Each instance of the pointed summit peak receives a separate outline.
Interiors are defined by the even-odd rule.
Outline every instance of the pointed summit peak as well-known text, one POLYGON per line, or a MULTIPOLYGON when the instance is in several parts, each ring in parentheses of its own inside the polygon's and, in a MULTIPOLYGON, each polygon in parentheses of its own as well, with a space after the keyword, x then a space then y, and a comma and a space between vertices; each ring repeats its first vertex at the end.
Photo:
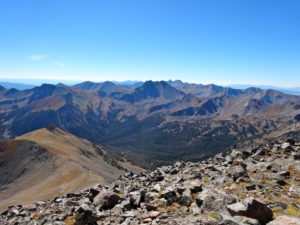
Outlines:
POLYGON ((120 99, 130 102, 135 102, 147 99, 155 99, 159 98, 166 99, 174 99, 183 97, 185 94, 182 92, 169 85, 167 82, 163 81, 154 81, 150 80, 145 82, 142 86, 135 89, 134 93, 125 95, 120 99))
POLYGON ((164 87, 172 87, 165 81, 155 81, 149 80, 145 82, 141 87, 150 87, 154 86, 159 87, 159 86, 164 87))
POLYGON ((113 82, 109 81, 105 81, 104 84, 103 82, 100 89, 102 90, 114 88, 116 86, 113 82))
POLYGON ((175 85, 173 86, 180 85, 184 84, 185 83, 180 80, 176 80, 172 81, 174 80, 170 80, 166 82, 170 85, 175 85))
POLYGON ((78 89, 76 90, 91 91, 95 91, 99 90, 100 86, 101 88, 102 83, 97 83, 89 81, 85 81, 85 82, 80 83, 73 86, 73 88, 78 89))

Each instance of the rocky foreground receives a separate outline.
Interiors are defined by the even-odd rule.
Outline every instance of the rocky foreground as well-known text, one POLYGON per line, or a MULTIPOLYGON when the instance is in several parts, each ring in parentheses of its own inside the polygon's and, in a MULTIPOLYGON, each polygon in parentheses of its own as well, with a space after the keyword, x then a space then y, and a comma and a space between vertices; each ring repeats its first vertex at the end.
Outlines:
POLYGON ((155 170, 137 174, 129 173, 122 176, 115 182, 109 186, 103 187, 99 185, 91 189, 58 197, 50 201, 39 201, 33 204, 12 206, 2 213, 0 217, 0 224, 56 225, 89 225, 120 224, 124 225, 149 224, 189 225, 191 224, 212 225, 222 224, 227 225, 286 225, 300 225, 300 144, 290 139, 283 142, 276 142, 242 151, 233 150, 229 155, 217 155, 213 158, 198 163, 184 162, 178 162, 171 166, 162 167, 155 170))

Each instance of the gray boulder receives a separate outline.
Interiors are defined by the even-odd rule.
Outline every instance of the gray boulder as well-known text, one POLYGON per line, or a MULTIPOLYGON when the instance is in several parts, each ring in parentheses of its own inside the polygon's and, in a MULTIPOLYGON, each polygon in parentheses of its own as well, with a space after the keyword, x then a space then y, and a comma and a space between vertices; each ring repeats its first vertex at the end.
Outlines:
POLYGON ((117 204, 118 204, 121 199, 122 198, 115 193, 104 189, 94 198, 94 201, 93 201, 95 205, 99 205, 99 209, 108 210, 106 209, 111 209, 117 204))
POLYGON ((218 212, 220 213, 226 211, 225 205, 234 203, 236 200, 234 196, 226 193, 220 190, 212 188, 208 188, 203 191, 200 196, 196 198, 196 202, 199 207, 203 210, 209 212, 218 212))
POLYGON ((233 216, 243 216, 251 218, 256 219, 263 225, 271 221, 273 217, 273 213, 271 209, 269 208, 264 204, 253 198, 248 198, 243 201, 244 202, 240 202, 233 204, 229 205, 225 205, 229 213, 233 216))

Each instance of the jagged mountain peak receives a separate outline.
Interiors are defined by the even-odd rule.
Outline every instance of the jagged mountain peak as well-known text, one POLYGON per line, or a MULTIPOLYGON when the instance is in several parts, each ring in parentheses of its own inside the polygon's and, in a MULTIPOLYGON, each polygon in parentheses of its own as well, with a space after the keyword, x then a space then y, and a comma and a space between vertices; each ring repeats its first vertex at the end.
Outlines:
POLYGON ((167 83, 171 85, 176 85, 174 86, 178 85, 182 85, 185 83, 183 81, 179 80, 168 80, 167 83))
POLYGON ((40 86, 36 87, 32 89, 32 93, 33 92, 30 98, 30 102, 45 98, 46 97, 51 96, 54 92, 56 90, 57 86, 52 84, 43 84, 40 86))
POLYGON ((135 88, 135 90, 131 93, 126 94, 120 97, 120 100, 126 101, 132 103, 138 102, 149 99, 168 99, 170 100, 178 98, 182 98, 185 94, 184 92, 180 91, 173 87, 168 84, 167 82, 163 81, 154 81, 150 80, 145 82, 142 86, 135 88))
POLYGON ((157 86, 161 86, 159 85, 164 86, 168 86, 168 83, 164 81, 157 81, 147 80, 147 82, 146 80, 142 86, 143 87, 157 86))
POLYGON ((153 81, 149 80, 151 81, 147 81, 140 87, 136 88, 135 92, 141 95, 146 98, 149 97, 156 98, 160 97, 169 98, 175 98, 179 96, 184 96, 184 93, 176 89, 168 84, 167 82, 163 81, 153 81))
POLYGON ((56 86, 59 87, 68 87, 70 86, 63 84, 65 83, 57 83, 56 86))
POLYGON ((257 92, 261 91, 262 89, 255 87, 251 87, 244 89, 246 93, 250 93, 257 92))
POLYGON ((205 85, 202 86, 205 86, 211 89, 215 90, 219 90, 223 88, 224 88, 224 87, 214 84, 209 84, 205 85))
POLYGON ((102 83, 99 89, 99 90, 107 92, 112 92, 114 89, 115 91, 115 89, 117 85, 116 85, 112 82, 108 81, 104 81, 106 82, 102 83))
POLYGON ((86 82, 83 82, 72 86, 76 89, 86 91, 93 91, 97 90, 101 87, 102 83, 97 83, 89 81, 84 81, 86 82))
POLYGON ((52 84, 45 83, 41 85, 33 88, 32 90, 36 92, 41 91, 48 91, 46 90, 52 91, 56 89, 57 87, 56 85, 52 84))
POLYGON ((48 97, 55 95, 64 95, 68 93, 69 92, 75 92, 75 91, 72 87, 64 85, 42 84, 43 85, 34 88, 30 90, 27 90, 24 92, 21 93, 30 93, 30 97, 29 102, 31 102, 47 98, 48 97))
POLYGON ((117 85, 110 81, 106 81, 102 83, 102 87, 103 85, 106 86, 115 86, 117 85))
MULTIPOLYGON (((40 88, 50 88, 48 89, 52 88, 53 89, 57 86, 55 84, 51 84, 45 83, 41 85, 40 88)), ((38 87, 37 86, 37 88, 38 88, 38 87)))
POLYGON ((4 95, 5 97, 9 97, 8 98, 17 96, 17 94, 21 92, 20 90, 13 88, 9 88, 11 89, 7 89, 4 95))

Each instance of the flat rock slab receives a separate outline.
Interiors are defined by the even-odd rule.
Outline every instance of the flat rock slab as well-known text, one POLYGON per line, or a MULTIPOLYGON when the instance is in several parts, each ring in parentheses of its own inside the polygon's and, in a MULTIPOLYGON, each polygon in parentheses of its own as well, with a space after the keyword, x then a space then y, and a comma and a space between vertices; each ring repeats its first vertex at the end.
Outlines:
POLYGON ((298 218, 287 216, 280 216, 278 217, 274 220, 267 224, 268 225, 300 225, 300 219, 298 218))

